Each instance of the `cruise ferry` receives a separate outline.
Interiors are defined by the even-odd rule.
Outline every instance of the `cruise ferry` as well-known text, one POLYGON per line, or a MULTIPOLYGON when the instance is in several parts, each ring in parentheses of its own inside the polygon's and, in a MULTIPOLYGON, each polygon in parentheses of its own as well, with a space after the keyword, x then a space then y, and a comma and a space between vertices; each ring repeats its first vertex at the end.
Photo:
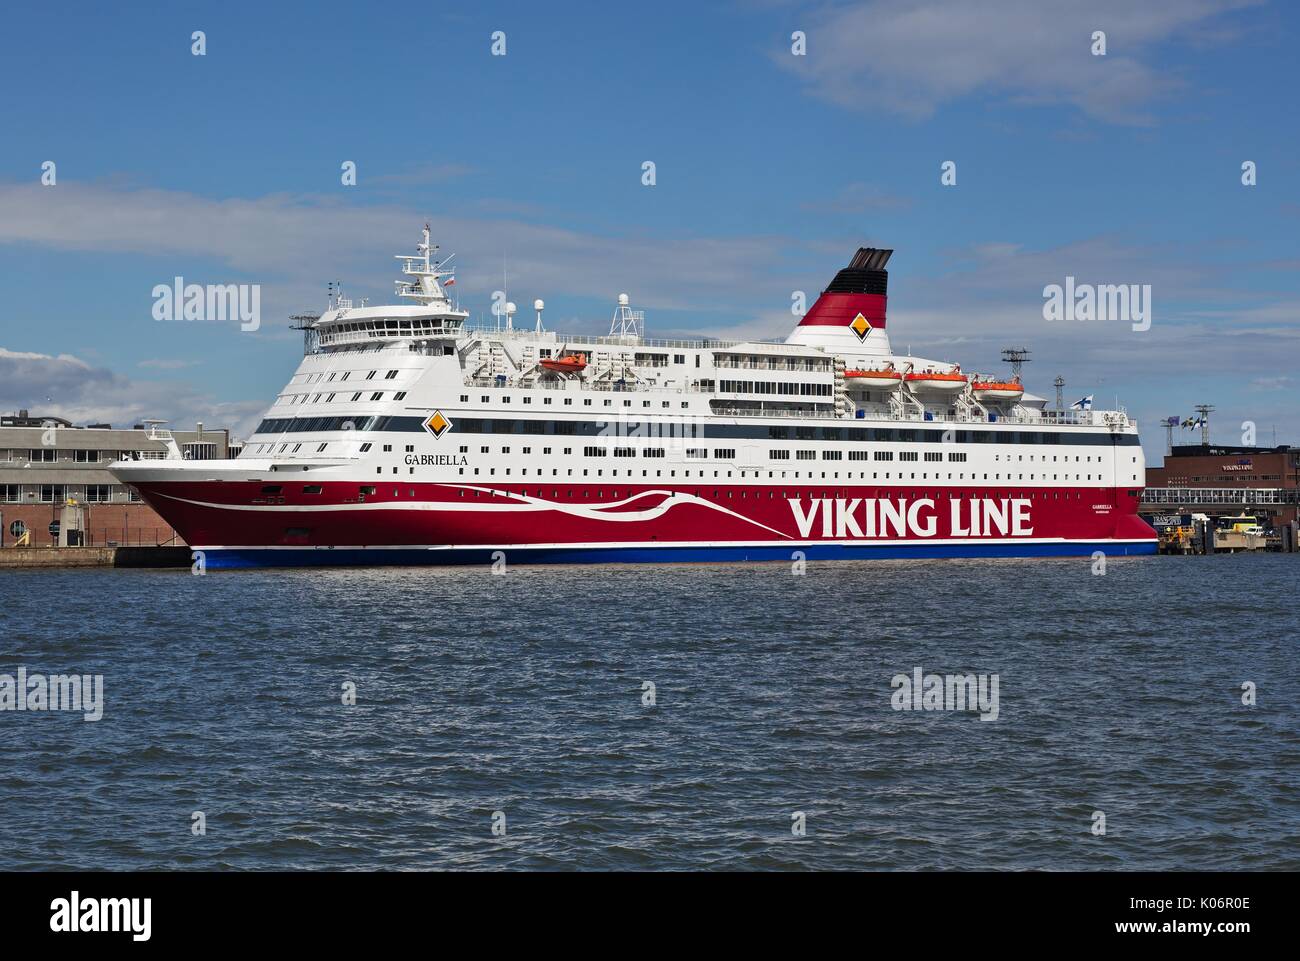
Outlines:
POLYGON ((742 561, 853 558, 933 558, 1155 553, 1157 535, 1137 514, 1145 467, 1136 424, 1123 410, 1051 410, 1015 377, 974 374, 953 363, 897 354, 890 347, 886 314, 889 249, 860 248, 781 342, 650 339, 641 313, 619 294, 608 336, 572 336, 545 329, 541 299, 533 323, 516 324, 514 304, 499 304, 495 323, 475 325, 448 292, 454 278, 449 257, 439 259, 426 226, 416 254, 401 256, 395 306, 356 305, 333 290, 325 313, 303 319, 305 356, 235 460, 168 459, 114 463, 110 470, 142 495, 212 567, 528 562, 742 561))

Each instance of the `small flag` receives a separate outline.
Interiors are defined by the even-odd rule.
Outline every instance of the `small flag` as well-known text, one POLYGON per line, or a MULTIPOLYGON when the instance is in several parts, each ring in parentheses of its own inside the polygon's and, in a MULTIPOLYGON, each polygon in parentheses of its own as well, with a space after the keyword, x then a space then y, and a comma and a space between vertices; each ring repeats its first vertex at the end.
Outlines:
POLYGON ((456 282, 454 276, 449 277, 443 281, 443 286, 446 287, 455 285, 456 282))
POLYGON ((1071 404, 1071 409, 1082 410, 1091 410, 1093 402, 1093 395, 1088 395, 1071 404))
POLYGON ((1180 426, 1181 420, 1179 416, 1177 415, 1166 418, 1165 422, 1166 426, 1176 427, 1180 426))

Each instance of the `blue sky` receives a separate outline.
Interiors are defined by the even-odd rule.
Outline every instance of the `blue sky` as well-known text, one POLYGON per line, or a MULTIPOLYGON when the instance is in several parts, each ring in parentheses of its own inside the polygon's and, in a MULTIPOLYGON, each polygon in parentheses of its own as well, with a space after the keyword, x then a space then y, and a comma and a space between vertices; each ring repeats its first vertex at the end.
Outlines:
POLYGON ((861 243, 892 247, 890 325, 895 346, 992 372, 1002 347, 1023 343, 1035 352, 1026 379, 1042 395, 1060 372, 1071 395, 1121 402, 1142 419, 1149 456, 1164 448, 1155 418, 1216 404, 1215 440, 1239 443, 1243 420, 1257 423, 1260 441, 1300 442, 1295 420, 1300 334, 1300 154, 1293 103, 1300 13, 1290 4, 1187 0, 1162 10, 1125 2, 553 4, 430 5, 400 12, 347 3, 62 5, 57 14, 24 4, 7 12, 8 49, 0 64, 0 405, 119 423, 154 415, 247 429, 285 381, 301 354, 287 314, 323 307, 326 281, 341 278, 352 296, 389 297, 395 254, 411 250, 425 219, 457 261, 462 305, 485 316, 506 262, 511 300, 547 299, 549 327, 602 331, 620 290, 646 309, 649 333, 774 337, 788 332, 792 290, 815 295, 861 243), (153 321, 151 289, 179 274, 191 282, 262 284, 263 326, 153 321), (1153 327, 1139 333, 1122 321, 1044 322, 1042 288, 1070 275, 1082 282, 1152 284, 1153 327), (342 161, 357 162, 357 186, 340 184, 342 161), (939 184, 943 161, 957 163, 957 186, 939 184), (1241 163, 1257 163, 1258 186, 1241 185, 1241 163), (1106 31, 1107 56, 1091 55, 1092 31, 1106 31), (39 184, 45 160, 57 163, 57 185, 39 184), (491 56, 491 33, 505 31, 506 56, 491 56), (192 31, 205 31, 207 55, 191 55, 192 31), (791 54, 793 31, 807 34, 807 56, 791 54), (657 164, 655 187, 640 183, 645 160, 657 164))

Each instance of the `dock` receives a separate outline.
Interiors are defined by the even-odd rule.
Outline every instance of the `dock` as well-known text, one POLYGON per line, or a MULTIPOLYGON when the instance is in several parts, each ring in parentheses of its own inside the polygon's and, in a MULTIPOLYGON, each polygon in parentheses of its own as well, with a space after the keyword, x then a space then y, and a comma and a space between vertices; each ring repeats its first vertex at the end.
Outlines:
POLYGON ((187 547, 119 546, 115 547, 13 547, 0 550, 0 570, 39 569, 117 568, 189 568, 192 564, 192 551, 187 547))
POLYGON ((1294 522, 1280 528, 1271 534, 1253 533, 1232 529, 1216 528, 1210 523, 1198 520, 1193 524, 1166 527, 1159 532, 1158 553, 1176 555, 1200 555, 1218 553, 1236 553, 1263 550, 1293 553, 1300 549, 1300 535, 1294 522))

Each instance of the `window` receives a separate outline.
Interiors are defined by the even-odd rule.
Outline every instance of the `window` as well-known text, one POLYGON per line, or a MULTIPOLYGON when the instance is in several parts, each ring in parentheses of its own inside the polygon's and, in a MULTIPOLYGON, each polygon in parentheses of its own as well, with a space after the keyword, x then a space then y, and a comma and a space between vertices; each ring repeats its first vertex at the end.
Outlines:
POLYGON ((735 460, 735 449, 714 449, 713 454, 715 460, 735 460))
POLYGON ((878 461, 892 461, 894 456, 892 451, 875 451, 873 454, 873 460, 878 461))
POLYGON ((378 401, 382 400, 383 392, 374 392, 369 399, 372 401, 378 401))
POLYGON ((398 370, 391 370, 386 373, 385 380, 390 380, 395 379, 398 374, 398 370))
POLYGON ((88 503, 102 503, 109 502, 111 498, 111 489, 110 485, 96 485, 92 484, 86 486, 86 493, 85 498, 88 503))
POLYGON ((584 448, 584 452, 585 456, 594 457, 600 457, 607 456, 607 448, 599 447, 589 446, 584 448))
POLYGON ((9 503, 16 503, 21 501, 21 486, 14 484, 0 485, 0 500, 9 503))
POLYGON ((918 461, 918 452, 912 451, 905 451, 899 453, 898 459, 901 461, 918 461))
POLYGON ((362 444, 360 448, 360 453, 366 453, 371 449, 372 445, 370 442, 362 444))
POLYGON ((53 448, 42 448, 40 449, 31 449, 29 452, 29 459, 33 462, 57 462, 57 451, 53 448))
POLYGON ((790 459, 790 454, 789 450, 777 449, 769 450, 769 458, 776 460, 786 460, 790 459))
POLYGON ((322 487, 319 485, 305 485, 302 489, 302 494, 318 495, 322 493, 322 487))
POLYGON ((65 501, 65 489, 64 485, 41 485, 40 490, 40 502, 45 503, 59 503, 65 501))
POLYGON ((371 370, 373 371, 368 372, 365 379, 369 380, 373 379, 376 375, 378 371, 371 370))
POLYGON ((74 450, 74 461, 78 463, 97 463, 100 459, 100 452, 97 450, 74 450))

